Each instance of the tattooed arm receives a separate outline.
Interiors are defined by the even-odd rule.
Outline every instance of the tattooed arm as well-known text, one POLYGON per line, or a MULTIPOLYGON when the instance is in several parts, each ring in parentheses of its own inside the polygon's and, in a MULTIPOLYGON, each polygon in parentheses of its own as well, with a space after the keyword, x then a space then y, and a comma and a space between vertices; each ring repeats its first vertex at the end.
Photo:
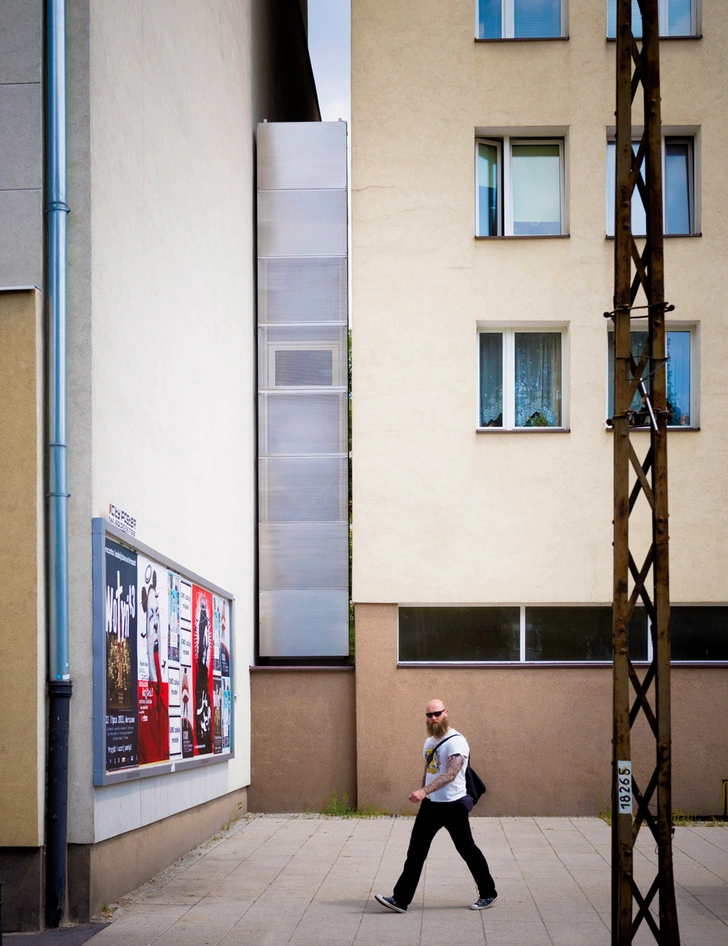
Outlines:
POLYGON ((419 803, 427 796, 451 783, 455 778, 462 768, 465 760, 463 756, 459 754, 452 754, 448 759, 445 772, 438 776, 432 781, 418 790, 409 794, 409 800, 414 803, 419 803))

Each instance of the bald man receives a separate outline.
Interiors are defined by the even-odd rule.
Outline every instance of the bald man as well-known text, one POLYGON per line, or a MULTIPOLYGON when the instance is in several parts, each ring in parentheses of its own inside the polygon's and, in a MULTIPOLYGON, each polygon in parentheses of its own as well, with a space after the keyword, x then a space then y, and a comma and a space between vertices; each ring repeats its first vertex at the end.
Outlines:
POLYGON ((497 899, 496 888, 484 856, 473 840, 468 817, 473 804, 466 791, 465 774, 469 757, 469 747, 465 737, 449 725, 447 708, 441 700, 434 699, 427 704, 425 711, 428 736, 424 744, 425 769, 421 787, 408 795, 409 801, 420 806, 413 828, 404 868, 391 896, 375 895, 376 901, 395 913, 404 913, 413 899, 432 840, 438 831, 443 827, 448 831, 459 854, 465 861, 478 888, 478 899, 470 907, 473 911, 490 908, 497 899))

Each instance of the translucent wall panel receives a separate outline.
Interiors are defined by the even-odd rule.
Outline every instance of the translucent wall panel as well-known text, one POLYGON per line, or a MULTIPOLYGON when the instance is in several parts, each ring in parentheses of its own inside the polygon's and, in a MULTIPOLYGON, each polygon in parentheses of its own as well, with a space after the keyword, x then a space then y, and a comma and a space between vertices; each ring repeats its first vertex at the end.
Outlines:
POLYGON ((258 315, 259 323, 337 322, 347 324, 347 261, 345 257, 258 258, 258 315))
POLYGON ((348 590, 336 591, 282 591, 272 592, 260 591, 260 623, 259 648, 261 656, 284 658, 297 654, 316 657, 336 656, 342 653, 341 646, 342 628, 348 627, 349 598, 348 590))
POLYGON ((345 656, 348 652, 349 589, 348 469, 346 127, 343 123, 265 124, 258 126, 258 376, 259 420, 259 657, 287 659, 345 656))

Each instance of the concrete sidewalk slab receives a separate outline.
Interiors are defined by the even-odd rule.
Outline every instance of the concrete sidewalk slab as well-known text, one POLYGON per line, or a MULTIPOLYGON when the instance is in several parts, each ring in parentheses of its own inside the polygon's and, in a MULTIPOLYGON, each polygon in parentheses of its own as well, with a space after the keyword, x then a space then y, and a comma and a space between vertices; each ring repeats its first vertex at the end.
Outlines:
MULTIPOLYGON (((261 815, 236 823, 222 838, 201 847, 118 903, 113 921, 93 937, 93 946, 383 946, 437 946, 454 940, 463 946, 610 946, 610 827, 598 818, 474 818, 471 822, 475 839, 484 851, 500 893, 493 908, 480 912, 467 909, 477 895, 472 879, 445 832, 436 836, 414 901, 404 916, 383 910, 373 899, 374 892, 390 893, 402 867, 413 820, 409 818, 341 819, 316 816, 261 815)), ((678 826, 673 843, 681 939, 684 946, 724 946, 728 940, 728 826, 678 826)), ((635 875, 649 884, 656 868, 655 845, 644 831, 636 848, 635 875)), ((655 943, 646 927, 637 932, 636 946, 655 943)))

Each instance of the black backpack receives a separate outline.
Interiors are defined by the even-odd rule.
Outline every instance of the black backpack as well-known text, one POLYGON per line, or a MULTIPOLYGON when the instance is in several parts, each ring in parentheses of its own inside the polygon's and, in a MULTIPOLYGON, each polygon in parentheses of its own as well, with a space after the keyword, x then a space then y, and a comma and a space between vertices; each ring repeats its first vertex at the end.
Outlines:
MULTIPOLYGON (((470 764, 469 759, 465 775, 466 791, 473 801, 474 806, 479 800, 487 791, 486 786, 482 779, 470 764)), ((436 750, 449 739, 453 738, 456 733, 442 740, 432 749, 427 751, 431 761, 436 750)))

